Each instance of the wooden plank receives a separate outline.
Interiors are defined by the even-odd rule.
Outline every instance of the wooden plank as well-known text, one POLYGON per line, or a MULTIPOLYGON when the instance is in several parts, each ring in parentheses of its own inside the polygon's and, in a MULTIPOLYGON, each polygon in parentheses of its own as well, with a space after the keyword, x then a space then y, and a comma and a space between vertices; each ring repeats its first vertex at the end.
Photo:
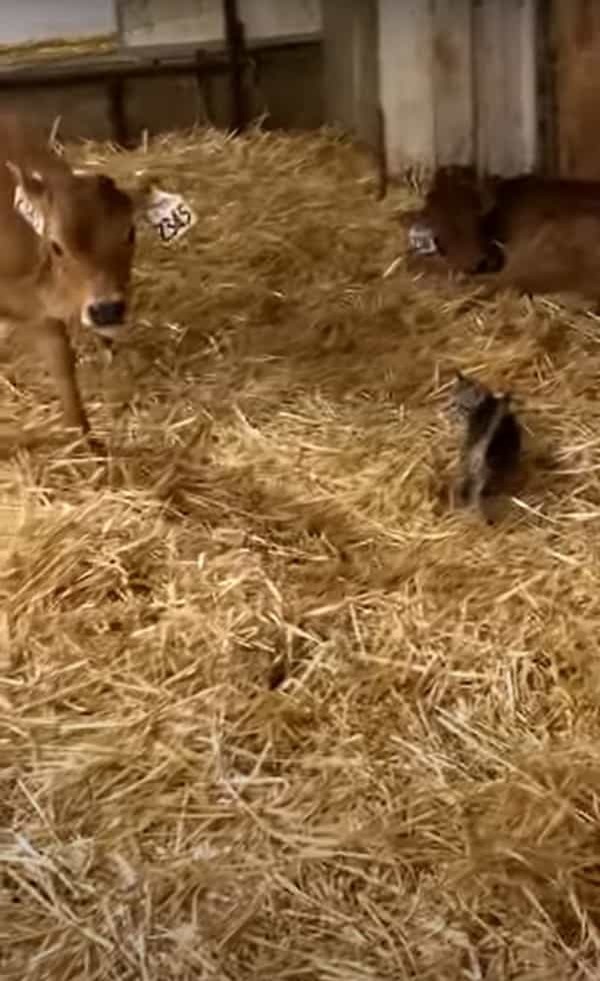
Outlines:
POLYGON ((554 0, 548 0, 539 3, 537 10, 537 49, 536 53, 537 63, 537 86, 538 90, 537 103, 538 129, 538 171, 547 176, 556 176, 559 171, 558 121, 556 75, 557 66, 554 24, 555 24, 555 7, 554 0))
MULTIPOLYGON (((541 150, 539 142, 540 127, 538 97, 539 97, 537 60, 538 54, 538 40, 539 12, 536 0, 520 0, 518 21, 519 29, 520 66, 521 70, 520 74, 515 76, 516 86, 516 97, 521 108, 522 144, 521 170, 529 172, 535 170, 540 160, 541 150)), ((507 40, 507 50, 510 51, 514 45, 514 38, 509 34, 507 40)))
MULTIPOLYGON (((195 70, 197 63, 198 48, 190 44, 163 48, 140 49, 135 52, 113 51, 91 56, 64 57, 46 61, 23 61, 16 65, 0 65, 0 85, 5 86, 12 84, 16 86, 37 85, 42 82, 61 84, 65 81, 101 80, 112 76, 131 77, 158 74, 180 74, 195 70)), ((227 71, 227 55, 221 51, 206 53, 202 65, 207 71, 211 69, 227 71)))
MULTIPOLYGON (((228 57, 222 47, 182 44, 112 51, 91 56, 62 57, 48 60, 21 61, 17 64, 0 64, 0 87, 36 86, 42 83, 62 85, 67 79, 74 84, 86 81, 99 81, 112 77, 133 78, 160 75, 183 75, 193 72, 206 75, 229 73, 228 57)), ((293 54, 301 47, 314 47, 317 42, 313 39, 284 38, 266 40, 263 45, 255 41, 247 46, 255 59, 263 51, 270 51, 276 56, 288 50, 293 54)))
POLYGON ((355 129, 358 139, 372 148, 377 149, 379 140, 378 111, 379 103, 378 16, 376 0, 363 0, 354 9, 352 59, 355 100, 355 129))
POLYGON ((391 175, 399 175, 408 168, 435 165, 434 87, 432 64, 433 38, 432 6, 424 0, 379 0, 380 72, 380 93, 385 125, 388 170, 391 175))
POLYGON ((434 109, 435 156, 437 164, 443 166, 453 164, 471 164, 474 158, 474 122, 472 44, 472 0, 433 0, 434 32, 433 37, 434 109))
POLYGON ((555 82, 558 171, 561 175, 583 179, 600 179, 600 143, 597 137, 598 108, 600 104, 600 4, 584 0, 554 0, 552 33, 556 55, 555 82))
POLYGON ((535 168, 538 156, 536 49, 536 0, 479 0, 474 12, 475 88, 476 110, 476 147, 478 167, 484 172, 508 176, 530 171, 535 168))
POLYGON ((324 85, 325 91, 325 116, 327 121, 334 125, 339 125, 349 130, 354 128, 355 118, 353 80, 348 55, 348 38, 352 38, 352 28, 354 16, 353 3, 342 0, 323 0, 324 85))
POLYGON ((322 13, 323 23, 325 97, 325 109, 327 122, 341 126, 371 147, 376 147, 378 131, 377 122, 378 91, 379 87, 377 49, 377 9, 375 0, 323 0, 322 13))

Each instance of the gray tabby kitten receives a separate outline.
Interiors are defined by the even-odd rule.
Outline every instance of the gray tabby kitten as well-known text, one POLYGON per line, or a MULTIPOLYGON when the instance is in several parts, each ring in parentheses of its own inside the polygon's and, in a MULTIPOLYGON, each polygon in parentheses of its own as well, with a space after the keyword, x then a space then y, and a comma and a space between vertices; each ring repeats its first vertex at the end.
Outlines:
POLYGON ((510 410, 511 394, 495 395, 485 386, 477 380, 467 378, 458 370, 451 398, 450 406, 452 414, 464 424, 464 437, 460 460, 461 474, 458 484, 458 492, 461 503, 476 506, 487 521, 492 520, 486 513, 485 500, 500 489, 505 478, 516 471, 520 460, 521 446, 521 431, 518 421, 510 410))

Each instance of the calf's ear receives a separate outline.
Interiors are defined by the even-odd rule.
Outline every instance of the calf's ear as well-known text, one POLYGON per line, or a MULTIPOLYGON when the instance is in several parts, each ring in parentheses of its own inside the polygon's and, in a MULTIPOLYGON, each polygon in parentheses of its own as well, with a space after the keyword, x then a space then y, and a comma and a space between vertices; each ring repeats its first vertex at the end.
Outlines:
POLYGON ((408 227, 420 221, 426 221, 426 212, 422 209, 414 209, 412 210, 400 210, 395 213, 396 218, 402 227, 408 227))
POLYGON ((51 131, 48 138, 48 145, 51 151, 58 156, 63 157, 65 150, 63 143, 59 140, 58 135, 62 117, 59 114, 54 120, 51 131))
POLYGON ((135 176, 135 180, 132 186, 127 189, 133 204, 135 218, 142 216, 148 210, 155 184, 152 178, 145 171, 138 171, 135 176))

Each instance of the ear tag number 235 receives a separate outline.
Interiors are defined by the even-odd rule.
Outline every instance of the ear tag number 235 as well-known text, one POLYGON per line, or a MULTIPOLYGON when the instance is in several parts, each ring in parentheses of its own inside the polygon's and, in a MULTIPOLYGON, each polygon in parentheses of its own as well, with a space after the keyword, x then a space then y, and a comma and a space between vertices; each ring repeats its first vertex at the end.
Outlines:
POLYGON ((152 196, 146 214, 147 219, 158 235, 163 244, 168 245, 185 235, 197 222, 197 217, 192 208, 181 195, 159 190, 155 188, 152 192, 152 196))

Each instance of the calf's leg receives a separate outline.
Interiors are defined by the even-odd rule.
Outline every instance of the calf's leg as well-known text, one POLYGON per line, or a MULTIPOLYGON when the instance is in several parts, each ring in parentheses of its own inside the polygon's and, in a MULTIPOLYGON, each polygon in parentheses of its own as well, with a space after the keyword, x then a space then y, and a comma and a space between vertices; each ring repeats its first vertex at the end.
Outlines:
POLYGON ((47 319, 36 323, 33 336, 42 361, 52 379, 62 406, 65 428, 78 430, 84 434, 89 433, 90 427, 82 402, 76 377, 75 356, 67 332, 66 326, 63 322, 53 319, 47 319))

